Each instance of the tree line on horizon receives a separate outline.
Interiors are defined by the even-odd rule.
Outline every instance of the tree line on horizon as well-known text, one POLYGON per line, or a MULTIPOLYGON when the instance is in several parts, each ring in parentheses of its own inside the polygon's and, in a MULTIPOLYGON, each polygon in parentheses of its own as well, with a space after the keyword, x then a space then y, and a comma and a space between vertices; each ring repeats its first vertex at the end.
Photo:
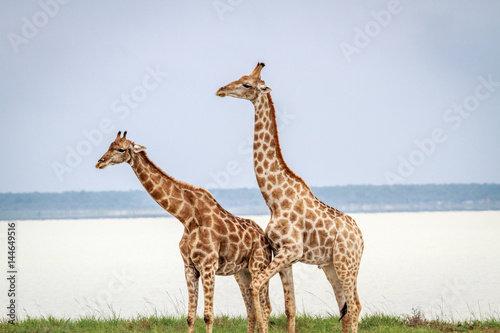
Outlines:
MULTIPOLYGON (((429 184, 427 185, 352 185, 342 186, 312 187, 313 193, 321 200, 330 205, 346 212, 399 211, 444 210, 500 210, 500 184, 429 184)), ((79 191, 56 193, 0 193, 0 219, 14 218, 22 212, 31 212, 31 218, 41 218, 48 215, 43 213, 54 211, 71 213, 76 211, 85 212, 101 212, 120 211, 124 214, 136 215, 169 216, 149 195, 145 190, 134 190, 132 191, 109 191, 95 192, 79 191)), ((209 190, 223 207, 236 214, 269 214, 268 209, 258 189, 242 188, 238 189, 215 189, 209 190)))

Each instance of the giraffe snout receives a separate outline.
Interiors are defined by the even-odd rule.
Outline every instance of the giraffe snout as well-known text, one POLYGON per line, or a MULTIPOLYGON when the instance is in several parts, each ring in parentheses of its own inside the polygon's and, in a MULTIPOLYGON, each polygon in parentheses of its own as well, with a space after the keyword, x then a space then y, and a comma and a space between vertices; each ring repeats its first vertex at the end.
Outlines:
POLYGON ((95 166, 95 167, 99 169, 102 169, 106 166, 103 164, 104 160, 102 157, 101 160, 100 158, 95 166))
POLYGON ((216 93, 217 96, 221 97, 225 97, 226 95, 225 87, 222 87, 218 89, 216 93))

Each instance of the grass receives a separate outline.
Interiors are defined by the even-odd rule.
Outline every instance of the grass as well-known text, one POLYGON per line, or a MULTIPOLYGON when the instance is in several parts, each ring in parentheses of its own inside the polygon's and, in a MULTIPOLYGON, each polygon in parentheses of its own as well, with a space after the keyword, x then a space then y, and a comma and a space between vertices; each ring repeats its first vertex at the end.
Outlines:
MULTIPOLYGON (((134 319, 121 319, 116 317, 105 319, 90 317, 75 320, 65 319, 57 319, 52 317, 42 318, 28 318, 13 325, 6 322, 0 322, 0 333, 7 332, 53 333, 60 332, 125 332, 186 332, 187 325, 184 317, 166 317, 154 316, 152 317, 138 317, 134 319)), ((500 332, 500 320, 496 319, 475 320, 460 322, 450 322, 435 320, 427 320, 420 311, 414 310, 411 315, 401 316, 392 316, 381 314, 376 314, 364 316, 359 323, 359 332, 380 332, 384 333, 401 332, 500 332)), ((296 320, 296 332, 340 332, 341 326, 336 316, 324 317, 305 315, 299 315, 296 320)), ((222 316, 215 319, 214 328, 214 333, 221 332, 247 332, 247 318, 222 316)), ((286 332, 286 315, 270 317, 269 333, 286 332)), ((200 317, 196 323, 196 332, 205 332, 205 326, 203 321, 200 317)))

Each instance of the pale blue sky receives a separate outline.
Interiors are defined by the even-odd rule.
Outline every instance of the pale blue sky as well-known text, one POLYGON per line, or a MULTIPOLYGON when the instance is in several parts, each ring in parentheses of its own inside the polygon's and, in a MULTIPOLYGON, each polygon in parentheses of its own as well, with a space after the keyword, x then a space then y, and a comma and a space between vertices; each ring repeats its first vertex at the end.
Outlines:
POLYGON ((0 192, 46 192, 76 190, 125 190, 142 188, 128 164, 98 170, 93 167, 120 130, 127 130, 129 138, 146 147, 149 157, 162 169, 174 177, 200 187, 257 187, 251 159, 251 139, 253 132, 253 107, 248 101, 215 97, 216 89, 250 72, 259 60, 267 64, 261 75, 270 87, 278 114, 282 151, 289 166, 312 186, 403 183, 500 183, 500 3, 496 1, 315 1, 152 1, 120 1, 43 0, 37 1, 4 1, 0 3, 0 134, 2 149, 0 168, 0 192))

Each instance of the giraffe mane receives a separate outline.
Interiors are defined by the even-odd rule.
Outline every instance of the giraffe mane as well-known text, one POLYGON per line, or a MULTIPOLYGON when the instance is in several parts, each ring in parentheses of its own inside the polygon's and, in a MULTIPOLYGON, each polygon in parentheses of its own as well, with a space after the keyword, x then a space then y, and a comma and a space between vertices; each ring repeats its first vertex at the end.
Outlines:
POLYGON ((310 188, 303 179, 299 176, 292 170, 288 166, 285 161, 283 157, 279 141, 276 114, 273 101, 270 93, 267 93, 268 102, 271 112, 272 124, 272 130, 274 131, 276 140, 276 144, 277 158, 282 165, 285 170, 298 181, 303 184, 306 188, 310 190, 310 188))
POLYGON ((150 159, 145 151, 142 151, 138 153, 140 155, 155 169, 163 176, 176 183, 182 187, 192 190, 205 192, 211 195, 211 193, 207 190, 203 188, 194 186, 190 184, 180 181, 171 176, 166 173, 160 168, 150 159))

